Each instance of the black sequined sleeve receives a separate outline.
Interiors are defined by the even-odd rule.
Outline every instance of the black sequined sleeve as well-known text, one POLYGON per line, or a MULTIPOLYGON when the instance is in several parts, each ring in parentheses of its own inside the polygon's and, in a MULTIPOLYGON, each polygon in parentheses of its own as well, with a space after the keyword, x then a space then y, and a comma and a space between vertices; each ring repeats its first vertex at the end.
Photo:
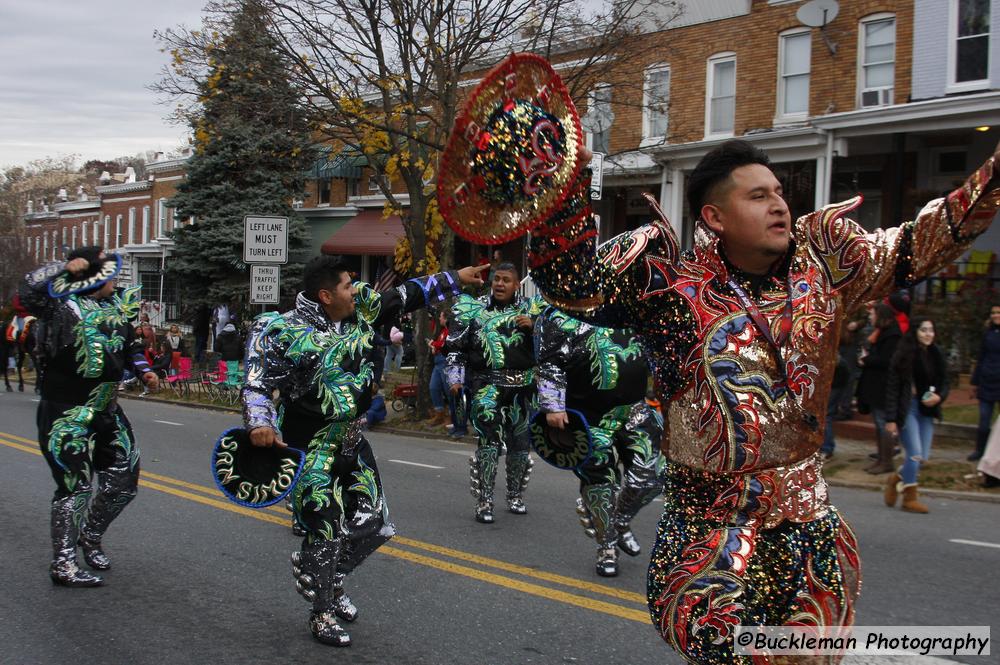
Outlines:
POLYGON ((565 412, 566 408, 566 399, 567 379, 564 369, 570 350, 570 341, 568 333, 563 330, 554 317, 559 315, 550 310, 537 318, 535 331, 538 347, 538 366, 536 380, 540 410, 547 413, 565 412))
POLYGON ((358 283, 359 293, 358 297, 359 307, 363 307, 362 302, 371 302, 372 296, 361 292, 366 288, 379 301, 374 315, 369 319, 376 330, 382 330, 384 326, 395 323, 401 315, 456 297, 461 293, 461 285, 456 271, 448 271, 410 279, 399 286, 378 294, 367 284, 358 283))
POLYGON ((575 318, 601 327, 620 328, 637 328, 641 322, 640 300, 650 278, 645 258, 653 253, 661 264, 672 265, 678 261, 679 246, 673 231, 668 224, 656 220, 636 230, 619 235, 598 247, 596 223, 590 206, 589 171, 585 171, 585 176, 560 211, 532 231, 529 246, 529 262, 532 278, 547 301, 575 318))

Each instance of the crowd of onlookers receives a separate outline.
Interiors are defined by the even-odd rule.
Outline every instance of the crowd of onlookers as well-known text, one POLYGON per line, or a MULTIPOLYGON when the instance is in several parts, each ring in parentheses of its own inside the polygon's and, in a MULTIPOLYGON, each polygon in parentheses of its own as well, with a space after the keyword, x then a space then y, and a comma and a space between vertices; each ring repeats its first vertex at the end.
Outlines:
MULTIPOLYGON (((935 422, 942 419, 942 406, 949 396, 951 386, 947 358, 937 341, 936 322, 928 317, 910 316, 909 296, 901 291, 884 301, 869 303, 866 308, 844 322, 828 407, 825 437, 821 452, 829 459, 835 451, 834 421, 852 419, 854 411, 871 415, 876 435, 876 447, 866 471, 873 474, 890 474, 886 482, 885 497, 887 505, 894 505, 901 496, 903 509, 912 512, 928 512, 917 496, 919 469, 930 457, 935 422), (893 460, 899 453, 903 453, 901 464, 893 460)), ((978 470, 984 474, 984 486, 1000 486, 1000 428, 992 427, 997 406, 1000 401, 1000 309, 999 305, 992 307, 971 379, 972 394, 979 404, 976 446, 967 459, 980 462, 978 470)))

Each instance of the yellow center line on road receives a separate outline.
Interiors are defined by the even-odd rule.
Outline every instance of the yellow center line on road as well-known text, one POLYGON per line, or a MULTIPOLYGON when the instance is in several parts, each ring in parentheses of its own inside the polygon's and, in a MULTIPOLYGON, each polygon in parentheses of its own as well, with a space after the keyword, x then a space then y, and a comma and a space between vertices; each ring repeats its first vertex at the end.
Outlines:
MULTIPOLYGON (((557 574, 543 571, 471 553, 400 536, 393 538, 393 544, 403 545, 467 562, 490 567, 528 577, 639 604, 645 606, 646 598, 641 594, 557 574)), ((142 474, 143 478, 181 487, 218 497, 218 489, 214 486, 201 485, 154 473, 143 468, 142 474)), ((285 524, 290 519, 290 513, 284 507, 275 505, 264 509, 286 517, 278 523, 285 524)), ((31 440, 0 432, 0 436, 36 444, 31 440)))
MULTIPOLYGON (((386 544, 377 552, 425 566, 571 605, 647 624, 650 620, 647 612, 628 608, 612 603, 593 599, 426 556, 386 544)), ((517 574, 644 604, 646 599, 640 595, 559 575, 534 570, 529 568, 407 538, 398 537, 392 542, 415 548, 422 549, 469 562, 496 568, 517 574)), ((140 482, 141 486, 202 504, 262 521, 288 527, 289 519, 286 511, 276 507, 266 510, 246 508, 228 501, 193 493, 179 488, 186 488, 200 493, 217 492, 217 488, 187 482, 143 470, 140 482)), ((25 452, 41 456, 35 441, 0 431, 0 444, 25 452)))

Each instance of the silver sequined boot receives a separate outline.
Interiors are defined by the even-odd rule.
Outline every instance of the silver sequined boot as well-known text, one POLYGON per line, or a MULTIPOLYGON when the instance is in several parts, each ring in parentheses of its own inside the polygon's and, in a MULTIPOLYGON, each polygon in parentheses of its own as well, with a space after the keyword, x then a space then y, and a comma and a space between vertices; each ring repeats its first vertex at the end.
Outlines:
POLYGON ((77 493, 61 499, 54 500, 51 505, 51 533, 53 548, 53 558, 50 568, 50 576, 53 584, 70 587, 89 587, 102 585, 104 581, 101 577, 80 569, 76 561, 77 543, 79 535, 79 526, 87 506, 88 493, 77 493))
POLYGON ((113 467, 97 474, 98 491, 91 503, 87 516, 81 529, 78 542, 83 552, 85 560, 90 567, 100 570, 108 570, 111 566, 111 561, 102 548, 101 540, 109 525, 136 496, 137 475, 126 466, 119 468, 113 467))
POLYGON ((292 554, 293 575, 296 579, 296 590, 313 603, 309 623, 310 629, 315 639, 325 644, 340 647, 350 646, 351 640, 347 632, 337 621, 336 569, 341 549, 341 541, 322 540, 312 544, 306 544, 301 551, 292 554))
POLYGON ((480 447, 469 460, 470 468, 470 489, 473 496, 477 501, 475 512, 475 518, 477 522, 489 524, 494 522, 493 505, 493 495, 498 459, 498 449, 490 447, 480 447))
POLYGON ((523 494, 527 487, 530 477, 533 464, 528 452, 521 452, 517 453, 508 453, 506 461, 506 471, 507 491, 506 498, 509 512, 520 515, 526 514, 527 510, 523 498, 523 494))

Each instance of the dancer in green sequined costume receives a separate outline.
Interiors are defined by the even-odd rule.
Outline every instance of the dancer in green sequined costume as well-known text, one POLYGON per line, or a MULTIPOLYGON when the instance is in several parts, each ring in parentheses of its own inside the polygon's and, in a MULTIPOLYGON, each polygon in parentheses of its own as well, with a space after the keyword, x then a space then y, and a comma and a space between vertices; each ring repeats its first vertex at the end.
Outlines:
POLYGON ((529 418, 535 409, 534 368, 535 363, 532 336, 533 318, 541 312, 542 303, 538 298, 522 299, 517 293, 519 286, 517 269, 511 263, 501 263, 495 269, 490 295, 477 299, 463 295, 453 307, 453 322, 447 344, 448 355, 445 371, 453 394, 460 394, 468 372, 472 392, 471 419, 478 436, 478 449, 470 460, 471 490, 476 500, 475 519, 482 523, 493 523, 493 491, 499 456, 504 449, 506 456, 507 505, 510 513, 523 514, 527 512, 523 497, 529 479, 532 462, 529 456, 528 429, 529 418))
POLYGON ((549 307, 537 321, 535 333, 538 341, 538 394, 540 413, 532 425, 534 435, 545 438, 550 428, 563 429, 569 426, 568 409, 583 415, 592 443, 592 454, 572 469, 580 480, 580 497, 577 501, 577 511, 588 535, 597 541, 596 573, 608 577, 618 575, 618 549, 633 557, 640 553, 640 546, 629 525, 642 507, 652 501, 661 490, 659 475, 663 462, 659 449, 662 427, 659 416, 644 402, 649 372, 641 347, 630 331, 596 327, 549 307))
POLYGON ((306 451, 304 468, 291 496, 295 523, 305 533, 301 549, 291 556, 298 591, 312 603, 309 627, 316 640, 335 646, 349 646, 351 638, 337 620, 354 621, 359 612, 343 588, 344 577, 394 534, 373 451, 361 432, 361 424, 375 390, 372 338, 404 313, 459 295, 461 285, 483 283, 474 267, 409 280, 401 286, 378 294, 368 284, 351 282, 347 266, 333 257, 320 256, 307 263, 303 277, 304 291, 298 295, 295 309, 284 313, 267 313, 257 317, 248 340, 246 355, 246 381, 242 393, 245 425, 254 446, 288 445, 306 451), (271 399, 277 390, 278 405, 271 399))
POLYGON ((76 559, 77 545, 81 546, 88 566, 103 571, 112 564, 102 548, 102 537, 111 523, 136 495, 139 475, 139 454, 129 422, 117 402, 117 387, 127 367, 154 389, 159 385, 156 374, 150 371, 131 325, 139 310, 139 287, 115 291, 115 277, 120 267, 120 258, 103 254, 98 246, 75 250, 66 264, 51 264, 28 274, 20 289, 20 302, 40 319, 43 332, 39 340, 39 357, 44 369, 37 417, 40 446, 57 486, 51 509, 51 530, 54 554, 49 573, 54 583, 67 586, 97 586, 103 582, 99 576, 80 569, 76 559), (92 479, 96 475, 97 492, 91 502, 92 479))

